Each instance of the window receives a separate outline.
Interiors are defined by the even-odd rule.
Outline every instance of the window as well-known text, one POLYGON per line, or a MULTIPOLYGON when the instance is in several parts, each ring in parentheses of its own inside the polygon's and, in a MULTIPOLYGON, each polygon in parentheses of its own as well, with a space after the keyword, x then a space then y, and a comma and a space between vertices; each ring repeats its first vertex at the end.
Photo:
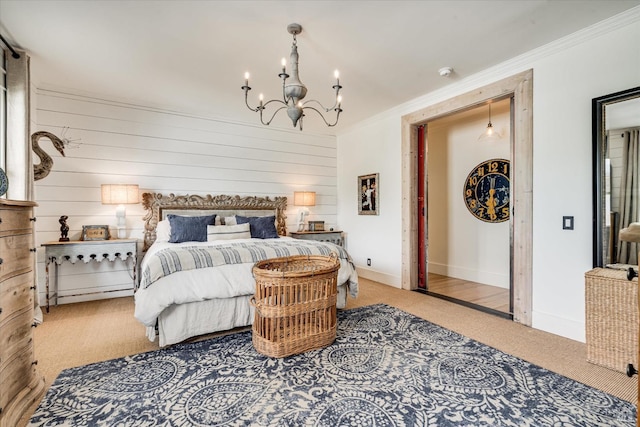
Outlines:
POLYGON ((24 54, 18 54, 18 58, 13 59, 8 49, 0 49, 1 58, 0 69, 0 165, 4 170, 12 186, 4 197, 16 200, 31 200, 33 187, 30 173, 31 161, 29 138, 29 58, 24 54))

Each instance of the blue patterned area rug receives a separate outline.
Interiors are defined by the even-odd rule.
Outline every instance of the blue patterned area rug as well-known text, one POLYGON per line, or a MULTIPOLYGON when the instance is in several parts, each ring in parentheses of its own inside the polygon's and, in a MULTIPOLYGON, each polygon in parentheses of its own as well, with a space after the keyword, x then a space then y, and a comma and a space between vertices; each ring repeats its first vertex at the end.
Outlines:
POLYGON ((29 426, 389 426, 635 426, 636 409, 633 404, 521 360, 387 305, 376 305, 340 312, 336 343, 323 349, 281 359, 272 359, 261 355, 252 348, 250 331, 66 370, 54 382, 31 419, 29 426))

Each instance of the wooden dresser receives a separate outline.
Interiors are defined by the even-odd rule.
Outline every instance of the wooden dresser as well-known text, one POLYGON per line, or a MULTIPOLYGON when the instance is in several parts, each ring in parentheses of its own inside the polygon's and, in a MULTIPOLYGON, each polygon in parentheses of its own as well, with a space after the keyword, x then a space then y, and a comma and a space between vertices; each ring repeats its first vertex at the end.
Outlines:
POLYGON ((34 319, 35 279, 34 271, 35 251, 33 244, 33 228, 34 224, 33 207, 37 205, 32 202, 0 199, 0 427, 12 427, 16 425, 27 408, 40 397, 44 389, 44 378, 37 373, 34 357, 33 330, 36 325, 34 319))

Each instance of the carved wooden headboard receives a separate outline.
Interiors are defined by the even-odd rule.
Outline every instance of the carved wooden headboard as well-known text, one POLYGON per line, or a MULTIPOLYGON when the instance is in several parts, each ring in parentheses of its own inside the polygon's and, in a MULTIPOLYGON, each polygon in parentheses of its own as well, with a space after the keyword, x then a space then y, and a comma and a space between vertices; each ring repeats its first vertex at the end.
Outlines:
POLYGON ((165 218, 167 213, 174 213, 188 215, 199 215, 214 214, 225 216, 236 214, 247 216, 259 216, 276 215, 276 229, 279 235, 286 236, 286 216, 284 215, 287 205, 287 197, 274 197, 276 198, 249 196, 244 197, 224 195, 208 196, 191 195, 177 196, 173 194, 165 195, 158 193, 142 193, 142 204, 147 212, 143 218, 145 223, 143 252, 147 250, 156 239, 156 229, 158 222, 165 218))

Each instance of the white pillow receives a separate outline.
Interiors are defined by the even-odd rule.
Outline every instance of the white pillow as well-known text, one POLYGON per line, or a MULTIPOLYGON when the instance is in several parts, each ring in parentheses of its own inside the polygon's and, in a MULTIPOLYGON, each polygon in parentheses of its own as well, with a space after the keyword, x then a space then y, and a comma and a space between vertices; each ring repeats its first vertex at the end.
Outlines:
POLYGON ((156 242, 168 242, 170 239, 171 232, 169 219, 163 220, 158 222, 156 229, 156 242))
POLYGON ((227 217, 224 218, 225 222, 225 225, 229 226, 232 225, 237 225, 236 217, 234 214, 233 216, 227 217))
POLYGON ((250 226, 249 222, 244 224, 232 225, 217 226, 213 225, 207 225, 207 241, 211 242, 219 240, 247 239, 251 238, 250 230, 250 226))

